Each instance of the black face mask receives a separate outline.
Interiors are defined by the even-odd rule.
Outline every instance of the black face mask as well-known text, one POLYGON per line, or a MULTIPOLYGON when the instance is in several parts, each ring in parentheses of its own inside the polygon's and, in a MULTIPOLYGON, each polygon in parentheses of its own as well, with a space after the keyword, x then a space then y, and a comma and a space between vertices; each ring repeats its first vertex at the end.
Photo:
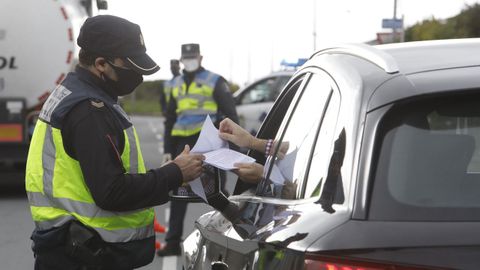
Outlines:
POLYGON ((132 70, 120 67, 113 64, 114 63, 107 62, 115 71, 118 81, 114 81, 107 76, 102 76, 103 80, 105 81, 106 85, 112 93, 116 93, 119 96, 124 96, 129 94, 133 92, 137 86, 143 82, 143 75, 139 74, 132 70))

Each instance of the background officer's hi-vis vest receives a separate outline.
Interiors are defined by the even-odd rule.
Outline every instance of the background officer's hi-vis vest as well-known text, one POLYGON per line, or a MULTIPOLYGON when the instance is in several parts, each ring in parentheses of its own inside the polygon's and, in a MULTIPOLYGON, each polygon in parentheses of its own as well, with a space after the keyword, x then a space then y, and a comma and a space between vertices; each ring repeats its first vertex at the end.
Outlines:
POLYGON ((213 97, 214 88, 220 76, 207 70, 205 70, 196 74, 187 91, 187 86, 183 79, 183 76, 177 76, 174 80, 174 87, 172 90, 172 96, 176 99, 177 105, 177 111, 176 109, 177 119, 173 127, 171 134, 173 136, 190 136, 199 133, 206 118, 206 115, 211 115, 213 122, 216 119, 217 105, 213 97))
POLYGON ((153 209, 143 209, 134 211, 118 212, 107 211, 100 208, 96 205, 87 187, 78 161, 71 158, 64 150, 61 132, 62 123, 65 116, 78 102, 88 99, 94 99, 99 102, 91 105, 106 106, 114 112, 124 130, 125 144, 121 157, 124 168, 127 173, 145 173, 145 168, 136 132, 128 117, 118 104, 104 93, 101 89, 92 89, 91 85, 78 79, 76 73, 70 73, 62 83, 52 93, 43 107, 35 128, 28 155, 26 173, 26 189, 31 209, 31 213, 37 229, 42 230, 60 226, 65 223, 74 219, 94 229, 100 234, 104 241, 118 243, 144 239, 154 236, 153 225, 154 214, 153 209))

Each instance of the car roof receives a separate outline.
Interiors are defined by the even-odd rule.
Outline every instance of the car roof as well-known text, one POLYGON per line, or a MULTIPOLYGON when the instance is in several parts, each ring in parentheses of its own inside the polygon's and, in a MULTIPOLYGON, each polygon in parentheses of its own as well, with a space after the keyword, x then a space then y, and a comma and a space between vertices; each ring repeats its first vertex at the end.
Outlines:
POLYGON ((460 67, 475 66, 480 65, 480 38, 473 38, 469 39, 460 39, 408 42, 373 46, 384 51, 394 58, 398 66, 400 72, 404 74, 408 74, 432 70, 460 67))
POLYGON ((473 38, 469 39, 461 39, 407 42, 385 45, 372 46, 364 44, 341 44, 324 48, 312 55, 300 72, 306 72, 309 67, 321 66, 328 69, 330 73, 334 72, 337 79, 341 78, 349 80, 349 87, 342 87, 347 91, 360 91, 362 99, 368 111, 398 100, 424 94, 471 89, 478 89, 480 85, 480 53, 480 38, 473 38), (330 63, 336 63, 333 67, 330 63))

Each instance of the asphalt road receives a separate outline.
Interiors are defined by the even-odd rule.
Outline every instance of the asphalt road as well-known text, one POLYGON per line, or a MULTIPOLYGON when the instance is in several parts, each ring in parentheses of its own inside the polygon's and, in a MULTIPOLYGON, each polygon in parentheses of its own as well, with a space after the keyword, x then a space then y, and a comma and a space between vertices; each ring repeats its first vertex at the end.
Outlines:
MULTIPOLYGON (((0 269, 11 270, 22 270, 33 269, 34 258, 30 248, 31 244, 30 235, 34 227, 31 217, 23 185, 24 182, 22 173, 15 174, 0 172, 0 269)), ((142 151, 147 168, 154 168, 160 166, 162 160, 163 150, 163 119, 158 117, 136 116, 132 118, 140 138, 142 151)), ((189 204, 184 225, 184 238, 194 229, 194 221, 201 215, 213 209, 211 207, 202 203, 194 203, 189 204)), ((163 259, 156 256, 152 263, 139 269, 145 270, 162 269, 181 269, 181 257, 170 256, 163 259)), ((169 213, 169 203, 164 205, 155 207, 157 219, 161 224, 167 226, 169 213)), ((234 185, 235 177, 231 174, 227 174, 227 190, 232 192, 234 185)), ((157 240, 163 242, 164 238, 164 234, 157 234, 157 240)))

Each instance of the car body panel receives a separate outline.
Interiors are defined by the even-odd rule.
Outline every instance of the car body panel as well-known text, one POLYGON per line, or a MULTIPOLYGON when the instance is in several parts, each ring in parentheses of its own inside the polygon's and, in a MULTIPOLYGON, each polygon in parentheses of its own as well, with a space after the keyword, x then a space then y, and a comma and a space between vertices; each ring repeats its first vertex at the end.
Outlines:
POLYGON ((393 222, 371 221, 367 222, 351 220, 335 228, 323 237, 319 238, 317 242, 306 250, 312 253, 330 250, 326 253, 368 260, 396 262, 403 264, 422 265, 454 269, 477 269, 480 252, 480 237, 470 232, 480 230, 480 224, 476 222, 444 222, 440 223, 424 222, 393 222))

